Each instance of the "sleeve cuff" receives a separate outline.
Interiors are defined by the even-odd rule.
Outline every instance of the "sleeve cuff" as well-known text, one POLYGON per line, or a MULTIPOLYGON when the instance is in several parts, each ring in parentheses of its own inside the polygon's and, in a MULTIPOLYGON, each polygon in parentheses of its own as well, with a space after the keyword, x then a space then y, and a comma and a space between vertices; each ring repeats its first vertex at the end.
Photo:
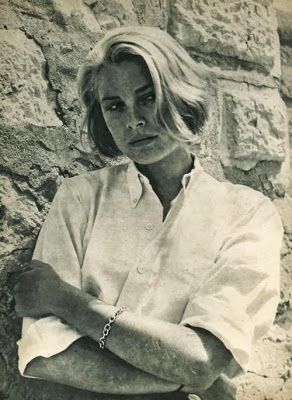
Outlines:
POLYGON ((31 360, 39 356, 48 358, 63 351, 71 345, 75 341, 83 336, 75 329, 65 324, 59 319, 53 316, 50 316, 36 321, 30 326, 21 339, 17 342, 18 348, 19 361, 18 365, 21 375, 25 376, 24 372, 27 365, 31 360))
POLYGON ((208 331, 218 338, 224 345, 232 354, 234 359, 243 372, 246 373, 248 368, 249 355, 251 350, 251 344, 249 340, 250 335, 245 335, 228 321, 224 322, 224 320, 218 321, 219 320, 213 321, 207 316, 195 317, 190 317, 183 320, 180 324, 181 325, 200 328, 204 329, 208 331))

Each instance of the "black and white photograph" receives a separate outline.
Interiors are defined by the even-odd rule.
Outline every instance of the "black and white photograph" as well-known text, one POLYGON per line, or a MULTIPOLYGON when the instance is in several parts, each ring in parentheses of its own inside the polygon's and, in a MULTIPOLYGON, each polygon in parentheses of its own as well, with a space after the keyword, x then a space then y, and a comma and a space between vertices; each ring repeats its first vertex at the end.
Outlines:
POLYGON ((292 176, 291 172, 292 102, 292 0, 0 0, 0 286, 0 400, 292 400, 292 176))

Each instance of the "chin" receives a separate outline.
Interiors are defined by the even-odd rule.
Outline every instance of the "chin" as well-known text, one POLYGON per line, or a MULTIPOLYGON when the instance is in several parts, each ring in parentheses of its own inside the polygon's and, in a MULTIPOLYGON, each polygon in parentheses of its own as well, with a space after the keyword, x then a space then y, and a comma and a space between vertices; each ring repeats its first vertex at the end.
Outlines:
POLYGON ((163 144, 158 141, 158 142, 150 144, 152 146, 146 146, 136 150, 137 151, 129 151, 127 155, 131 160, 139 164, 145 165, 150 164, 154 164, 159 162, 171 155, 179 147, 177 143, 166 144, 168 145, 163 144))
POLYGON ((167 155, 161 156, 161 154, 160 154, 155 157, 156 156, 147 156, 145 153, 145 155, 138 157, 128 157, 130 158, 135 162, 142 165, 148 165, 157 163, 163 160, 167 155))

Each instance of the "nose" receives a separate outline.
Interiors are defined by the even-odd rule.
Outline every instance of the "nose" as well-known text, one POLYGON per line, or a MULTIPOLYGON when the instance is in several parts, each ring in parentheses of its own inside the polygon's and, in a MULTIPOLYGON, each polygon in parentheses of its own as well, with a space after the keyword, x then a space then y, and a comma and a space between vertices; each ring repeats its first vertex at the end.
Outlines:
POLYGON ((131 130, 133 130, 139 128, 143 128, 145 126, 145 122, 144 119, 140 118, 142 119, 136 121, 132 121, 127 124, 127 128, 131 130))
POLYGON ((145 119, 145 118, 138 114, 136 110, 134 108, 129 114, 127 125, 127 128, 130 130, 134 130, 138 128, 142 128, 144 127, 146 122, 145 119))

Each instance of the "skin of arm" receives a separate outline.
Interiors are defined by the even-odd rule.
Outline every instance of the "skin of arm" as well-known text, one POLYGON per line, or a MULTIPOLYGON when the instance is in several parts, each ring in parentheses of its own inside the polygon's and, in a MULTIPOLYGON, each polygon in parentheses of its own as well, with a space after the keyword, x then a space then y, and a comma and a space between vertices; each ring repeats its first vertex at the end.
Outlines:
MULTIPOLYGON (((32 376, 82 389, 100 393, 118 395, 154 393, 165 393, 175 391, 179 385, 175 383, 165 381, 138 369, 127 363, 106 349, 100 350, 96 342, 88 337, 84 337, 76 341, 67 349, 63 352, 49 358, 39 357, 32 360, 28 365, 25 371, 26 376, 32 376)), ((116 400, 116 395, 112 397, 116 400)))
MULTIPOLYGON (((209 388, 218 377, 231 358, 231 354, 218 339, 208 332, 200 329, 193 329, 125 311, 115 322, 106 342, 106 349, 137 369, 159 378, 164 381, 173 382, 175 387, 167 387, 165 391, 175 390, 181 384, 187 385, 184 391, 191 391, 199 394, 209 388)), ((118 308, 104 303, 61 280, 50 265, 34 260, 31 271, 24 273, 16 287, 16 309, 20 315, 33 317, 54 314, 76 328, 82 333, 97 342, 101 336, 105 325, 118 308), (27 291, 26 287, 30 287, 30 291, 27 291)))

